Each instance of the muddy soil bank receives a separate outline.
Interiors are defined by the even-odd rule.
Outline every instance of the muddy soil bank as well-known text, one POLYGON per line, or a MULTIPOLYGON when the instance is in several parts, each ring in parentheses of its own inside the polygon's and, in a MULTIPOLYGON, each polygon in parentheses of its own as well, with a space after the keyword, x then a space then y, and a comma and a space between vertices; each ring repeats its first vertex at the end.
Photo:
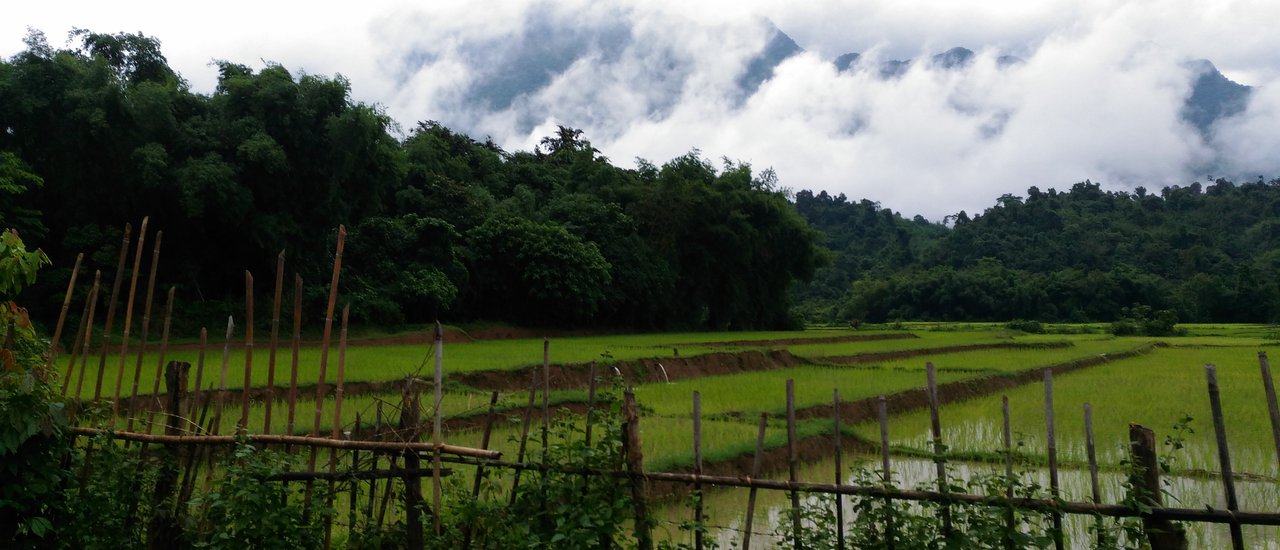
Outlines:
POLYGON ((881 352, 873 352, 844 356, 829 356, 814 359, 820 362, 841 365, 852 365, 872 362, 897 360, 920 356, 994 349, 1054 349, 1071 347, 1073 343, 1066 341, 1059 342, 1029 343, 1003 343, 971 344, 881 352))
MULTIPOLYGON (((620 375, 627 384, 639 384, 763 370, 782 369, 808 363, 784 350, 720 352, 684 357, 649 358, 616 362, 611 365, 597 365, 597 376, 620 375)), ((534 372, 541 376, 541 365, 518 370, 482 371, 455 374, 449 379, 470 387, 487 390, 516 391, 528 389, 534 372)), ((553 390, 572 389, 583 389, 589 386, 591 363, 550 365, 550 385, 553 390)))

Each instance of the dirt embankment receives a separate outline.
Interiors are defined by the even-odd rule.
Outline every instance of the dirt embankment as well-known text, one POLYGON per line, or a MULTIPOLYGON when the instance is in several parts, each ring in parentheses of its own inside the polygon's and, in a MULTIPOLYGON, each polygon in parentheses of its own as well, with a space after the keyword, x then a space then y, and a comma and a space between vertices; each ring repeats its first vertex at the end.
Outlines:
MULTIPOLYGON (((1045 367, 1012 373, 1001 373, 979 378, 946 383, 938 386, 938 397, 940 404, 952 403, 989 395, 1024 385, 1042 381, 1046 370, 1052 370, 1055 376, 1146 353, 1154 349, 1155 345, 1146 345, 1141 347, 1126 351, 1081 358, 1045 367)), ((889 414, 894 415, 928 407, 928 398, 924 387, 894 393, 885 396, 889 414)), ((878 419, 878 397, 840 403, 841 422, 854 423, 878 419)), ((833 413, 832 406, 824 405, 800 410, 796 413, 798 418, 830 418, 833 413)))
MULTIPOLYGON (((807 362, 784 350, 753 351, 721 352, 685 357, 651 358, 621 361, 608 365, 597 365, 598 375, 619 374, 627 384, 639 384, 763 370, 781 369, 795 366, 807 362)), ((541 377, 541 365, 517 370, 479 371, 450 375, 450 380, 478 389, 508 391, 527 390, 535 373, 541 377)), ((587 388, 590 382, 590 363, 549 365, 549 382, 552 390, 587 388)))
POLYGON ((909 333, 892 333, 889 334, 854 335, 766 340, 749 340, 691 343, 672 344, 676 346, 694 346, 717 347, 740 346, 782 346, 829 343, 841 343, 904 339, 919 339, 917 335, 909 333))
POLYGON ((1059 342, 1029 343, 1005 343, 971 344, 914 349, 884 352, 874 352, 844 356, 831 356, 819 358, 821 362, 840 365, 850 365, 881 361, 889 361, 921 356, 993 349, 1050 349, 1067 348, 1074 345, 1066 341, 1059 342))

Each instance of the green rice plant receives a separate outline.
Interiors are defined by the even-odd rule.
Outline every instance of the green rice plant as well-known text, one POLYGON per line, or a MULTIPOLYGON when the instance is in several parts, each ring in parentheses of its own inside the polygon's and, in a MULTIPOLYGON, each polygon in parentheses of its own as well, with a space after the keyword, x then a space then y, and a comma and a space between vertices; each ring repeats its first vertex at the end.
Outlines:
MULTIPOLYGON (((1139 356, 1054 378, 1057 448, 1061 460, 1079 462, 1086 460, 1082 405, 1088 401, 1093 407, 1099 462, 1114 467, 1127 453, 1128 423, 1136 423, 1160 430, 1184 415, 1192 416, 1195 433, 1187 437, 1185 459, 1173 465, 1176 471, 1198 470, 1215 471, 1219 469, 1208 400, 1204 363, 1216 363, 1233 466, 1237 472, 1274 476, 1276 460, 1257 363, 1256 349, 1186 348, 1164 348, 1139 356)), ((977 453, 1000 449, 1000 396, 994 396, 942 406, 943 441, 954 451, 977 453)), ((1029 452, 1043 454, 1045 448, 1044 389, 1037 383, 1008 392, 1013 431, 1024 435, 1029 452)), ((923 450, 929 446, 928 410, 921 410, 893 418, 889 430, 896 445, 923 450)), ((878 426, 868 423, 855 428, 863 437, 878 438, 878 426)))
POLYGON ((762 412, 777 414, 785 411, 785 380, 795 379, 796 407, 801 408, 830 403, 832 389, 839 388, 843 400, 856 400, 923 387, 926 382, 924 363, 931 360, 938 369, 938 383, 971 379, 992 374, 1018 372, 1109 352, 1126 351, 1125 345, 1109 340, 1083 342, 1067 348, 1029 349, 995 349, 953 353, 888 361, 867 365, 835 367, 811 366, 684 379, 667 384, 647 384, 636 388, 638 402, 658 415, 667 416, 686 414, 690 407, 691 392, 701 391, 704 414, 742 414, 753 416, 762 412))

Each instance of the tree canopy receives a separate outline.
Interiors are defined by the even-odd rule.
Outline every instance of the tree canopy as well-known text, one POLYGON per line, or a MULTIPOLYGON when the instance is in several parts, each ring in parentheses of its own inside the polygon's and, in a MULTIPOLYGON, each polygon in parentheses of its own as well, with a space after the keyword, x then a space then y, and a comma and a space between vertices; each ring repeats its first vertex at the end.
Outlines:
MULTIPOLYGON (((765 174, 731 161, 718 169, 695 151, 657 167, 644 161, 640 170, 616 167, 574 128, 561 127, 532 151, 508 151, 454 132, 438 122, 424 120, 402 137, 382 109, 352 100, 347 79, 296 73, 274 63, 257 70, 229 61, 218 61, 219 81, 213 94, 197 94, 168 66, 157 40, 140 34, 102 34, 77 29, 74 48, 54 49, 36 32, 27 37, 28 48, 0 65, 0 221, 38 238, 58 266, 42 279, 33 311, 52 315, 57 287, 68 278, 67 259, 84 250, 94 268, 111 274, 123 224, 147 216, 165 232, 161 279, 177 285, 193 322, 210 323, 207 313, 237 311, 239 270, 270 273, 281 250, 309 284, 324 281, 338 224, 351 228, 343 290, 357 322, 392 323, 478 319, 504 320, 534 325, 737 329, 794 326, 788 294, 793 281, 810 278, 820 257, 815 234, 765 174)), ((307 300, 320 300, 320 292, 309 286, 307 300)))

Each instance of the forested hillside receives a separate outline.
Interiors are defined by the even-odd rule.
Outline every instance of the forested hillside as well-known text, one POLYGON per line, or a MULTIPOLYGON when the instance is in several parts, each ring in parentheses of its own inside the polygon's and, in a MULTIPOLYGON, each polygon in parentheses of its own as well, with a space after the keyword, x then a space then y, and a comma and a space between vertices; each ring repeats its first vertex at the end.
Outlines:
POLYGON ((1140 187, 1131 193, 1102 190, 1099 184, 1082 181, 1065 192, 1029 188, 1025 197, 1005 195, 979 216, 961 212, 947 220, 952 229, 918 220, 910 221, 878 205, 801 192, 795 201, 799 211, 827 236, 826 245, 837 252, 835 263, 818 271, 814 284, 799 289, 803 312, 812 320, 843 321, 854 319, 877 321, 897 319, 970 320, 1110 321, 1134 304, 1175 311, 1182 321, 1273 322, 1280 318, 1280 180, 1235 183, 1219 179, 1207 187, 1197 183, 1166 188, 1155 194, 1140 187), (843 296, 838 306, 830 301, 837 293, 843 296))
POLYGON ((1158 191, 1110 192, 1087 180, 1063 192, 1030 188, 1025 197, 1004 195, 982 214, 959 213, 939 223, 901 215, 874 202, 808 191, 786 194, 772 173, 727 160, 717 167, 695 151, 658 165, 640 159, 634 168, 617 167, 575 129, 562 127, 532 151, 505 151, 428 120, 401 129, 376 106, 354 102, 345 78, 298 74, 272 63, 260 70, 221 60, 219 84, 213 94, 194 93, 168 65, 156 40, 143 35, 76 32, 76 47, 57 49, 33 31, 24 52, 0 63, 0 227, 13 227, 55 261, 24 300, 44 320, 55 314, 76 252, 84 252, 110 285, 124 224, 150 216, 151 227, 165 231, 160 281, 178 286, 180 326, 199 326, 239 310, 242 268, 269 281, 279 250, 307 282, 308 300, 321 301, 339 223, 349 228, 342 288, 357 322, 392 325, 433 320, 499 320, 529 325, 645 329, 740 329, 792 326, 805 321, 974 320, 1109 321, 1134 304, 1175 312, 1182 321, 1280 321, 1280 180, 1173 187, 1158 191))
POLYGON ((776 186, 772 175, 729 160, 717 168, 695 151, 660 165, 642 162, 639 169, 619 169, 574 130, 563 128, 532 151, 508 152, 427 121, 401 132, 377 107, 353 102, 345 79, 293 73, 277 64, 259 71, 231 62, 219 61, 220 82, 212 95, 194 94, 168 65, 155 40, 139 34, 100 34, 83 31, 76 48, 53 49, 38 32, 27 37, 28 49, 0 65, 0 226, 17 228, 30 245, 42 247, 55 262, 24 300, 47 319, 57 308, 76 252, 87 252, 89 270, 102 269, 105 283, 113 276, 123 225, 150 216, 151 227, 164 230, 161 281, 178 285, 180 324, 213 323, 243 299, 240 271, 247 268, 269 281, 279 250, 307 281, 311 301, 321 299, 339 223, 349 228, 342 288, 356 321, 389 324, 435 320, 493 319, 540 326, 739 329, 791 325, 788 290, 793 280, 810 278, 820 258, 815 236, 776 186))

